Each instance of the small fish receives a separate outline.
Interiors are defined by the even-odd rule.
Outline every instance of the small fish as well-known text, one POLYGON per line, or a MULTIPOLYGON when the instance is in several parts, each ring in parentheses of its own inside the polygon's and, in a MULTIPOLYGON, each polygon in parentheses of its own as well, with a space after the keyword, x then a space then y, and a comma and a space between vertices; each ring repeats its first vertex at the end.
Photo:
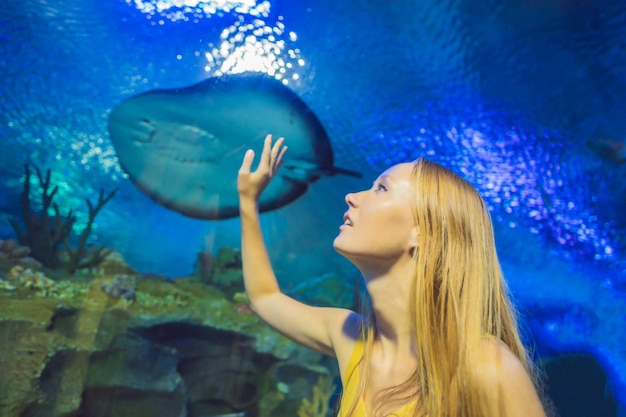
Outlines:
POLYGON ((284 137, 289 148, 288 155, 279 173, 262 195, 259 204, 261 212, 278 209, 290 203, 305 193, 309 185, 323 176, 342 174, 359 177, 359 173, 334 167, 334 157, 329 138, 323 126, 311 109, 291 90, 277 80, 264 74, 250 73, 214 77, 185 88, 153 90, 128 98, 110 112, 108 128, 110 137, 122 167, 139 189, 159 204, 192 218, 209 219, 224 219, 239 216, 236 178, 245 150, 252 149, 260 155, 264 138, 269 132, 276 137, 284 137))
POLYGON ((595 138, 588 141, 587 146, 592 152, 604 159, 610 160, 614 162, 621 163, 626 162, 626 144, 623 142, 615 139, 607 138, 595 138))

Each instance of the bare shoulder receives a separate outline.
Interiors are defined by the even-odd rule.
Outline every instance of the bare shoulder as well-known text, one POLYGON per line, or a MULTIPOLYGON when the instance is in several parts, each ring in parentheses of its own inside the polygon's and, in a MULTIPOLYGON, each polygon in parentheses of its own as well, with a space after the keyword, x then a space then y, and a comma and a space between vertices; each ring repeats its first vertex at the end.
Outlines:
POLYGON ((356 340, 360 337, 363 321, 362 316, 353 311, 340 309, 336 309, 334 316, 334 323, 340 324, 331 328, 333 329, 331 337, 334 352, 342 371, 347 364, 352 354, 356 340))
POLYGON ((484 378, 491 377, 495 378, 500 377, 505 377, 509 375, 517 377, 526 376, 530 378, 522 363, 512 351, 503 343, 499 341, 491 339, 484 339, 482 344, 478 353, 477 370, 484 378))
POLYGON ((353 311, 339 308, 323 308, 325 319, 327 323, 326 328, 328 329, 330 345, 330 354, 336 358, 338 367, 342 378, 352 356, 355 345, 361 334, 363 320, 361 315, 353 311))
POLYGON ((533 416, 544 417, 545 413, 542 404, 531 377, 523 364, 513 352, 503 342, 492 340, 485 340, 481 347, 475 369, 475 376, 483 390, 488 406, 495 415, 510 417, 528 417, 533 416))

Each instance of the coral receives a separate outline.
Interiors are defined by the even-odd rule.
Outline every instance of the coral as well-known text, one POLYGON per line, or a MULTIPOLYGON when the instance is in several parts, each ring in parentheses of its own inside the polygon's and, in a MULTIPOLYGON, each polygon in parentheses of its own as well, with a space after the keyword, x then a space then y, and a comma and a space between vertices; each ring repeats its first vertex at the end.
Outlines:
POLYGON ((188 301, 183 299, 180 295, 176 294, 172 294, 162 297, 158 297, 148 294, 137 293, 137 300, 140 306, 146 308, 152 308, 157 307, 162 309, 167 310, 171 308, 179 308, 187 306, 189 303, 188 301))
POLYGON ((0 290, 11 291, 15 290, 18 288, 14 285, 13 285, 7 281, 0 279, 0 290))
POLYGON ((102 283, 100 287, 102 291, 106 293, 109 297, 117 299, 121 299, 129 301, 134 301, 137 297, 134 287, 135 287, 135 280, 127 275, 118 275, 111 281, 102 283))
POLYGON ((292 296, 305 303, 316 306, 334 306, 357 310, 360 308, 361 300, 361 277, 355 277, 352 281, 339 277, 332 273, 327 273, 315 278, 306 279, 302 281, 295 286, 286 290, 287 294, 292 296))
POLYGON ((53 297, 59 300, 63 300, 66 304, 80 304, 89 293, 91 284, 90 282, 60 280, 62 281, 55 281, 55 285, 52 291, 45 295, 53 297))
POLYGON ((55 285, 55 281, 45 276, 44 272, 34 271, 29 268, 24 268, 20 265, 13 267, 9 272, 8 277, 8 281, 16 283, 25 288, 37 290, 42 290, 46 292, 51 291, 55 285))
POLYGON ((207 283, 211 283, 213 277, 214 259, 213 255, 209 252, 198 252, 196 261, 194 264, 194 275, 202 282, 207 283))
POLYGON ((140 274, 135 270, 129 266, 121 254, 115 250, 113 250, 108 253, 103 261, 98 265, 97 269, 98 273, 106 275, 117 274, 126 274, 135 275, 140 274))
POLYGON ((69 238, 76 218, 71 209, 64 218, 61 214, 58 205, 53 202, 58 186, 51 187, 50 176, 52 176, 49 169, 44 177, 39 169, 35 168, 42 194, 42 210, 38 214, 32 211, 30 197, 30 182, 31 175, 29 167, 25 164, 25 179, 20 200, 25 227, 23 231, 16 222, 12 220, 10 222, 17 235, 20 244, 29 247, 32 251, 32 256, 45 266, 54 269, 62 266, 72 275, 79 269, 95 267, 102 262, 112 250, 101 247, 94 248, 87 245, 87 241, 92 229, 95 218, 100 210, 116 193, 117 189, 105 196, 104 191, 100 190, 98 202, 94 205, 87 199, 89 214, 87 224, 81 234, 76 248, 70 247, 69 238), (60 250, 62 245, 66 247, 67 257, 66 261, 61 263, 60 250), (51 207, 55 213, 53 217, 49 212, 51 207))
POLYGON ((242 304, 248 304, 249 300, 246 292, 238 292, 234 294, 232 298, 233 302, 237 305, 242 304))
POLYGON ((240 250, 223 246, 215 256, 208 252, 199 252, 195 262, 193 276, 199 281, 213 286, 217 288, 225 294, 229 298, 244 290, 243 282, 242 263, 240 250))
POLYGON ((245 292, 238 292, 234 294, 232 299, 234 304, 235 310, 240 313, 245 314, 255 314, 251 307, 249 300, 245 292))
POLYGON ((332 378, 327 375, 319 375, 317 383, 313 388, 312 393, 312 400, 304 398, 300 407, 298 410, 298 417, 326 417, 329 410, 330 399, 334 392, 334 388, 332 378))
POLYGON ((238 292, 244 291, 241 252, 235 249, 224 247, 219 250, 218 254, 213 260, 213 270, 211 283, 225 293, 227 297, 231 297, 238 292))
POLYGON ((91 283, 87 281, 54 280, 46 276, 43 272, 25 268, 21 265, 17 265, 10 269, 5 280, 0 279, 0 290, 11 291, 19 291, 22 297, 35 298, 48 298, 62 300, 70 305, 81 304, 84 297, 88 294, 91 283), (19 290, 24 289, 31 291, 24 292, 19 290))
POLYGON ((7 259, 14 261, 27 256, 30 254, 30 249, 26 246, 21 246, 16 240, 10 239, 5 241, 0 239, 0 256, 7 259))
POLYGON ((227 299, 223 292, 192 277, 169 280, 132 274, 113 274, 91 278, 84 276, 60 277, 52 283, 41 279, 43 275, 23 267, 15 267, 0 284, 14 284, 17 290, 0 292, 0 338, 6 344, 0 359, 0 380, 4 401, 0 401, 0 415, 15 416, 21 415, 40 416, 98 415, 105 417, 125 415, 148 416, 245 414, 266 417, 283 415, 296 416, 304 397, 309 397, 308 413, 322 407, 323 388, 311 398, 311 387, 318 376, 332 374, 331 359, 298 346, 272 330, 254 315, 239 315, 233 307, 234 302, 246 302, 244 292, 227 299), (102 290, 102 283, 135 289, 137 300, 129 301, 122 297, 112 301, 102 290), (31 275, 33 286, 27 289, 17 281, 31 275), (54 285, 50 290, 35 290, 39 282, 54 285))
MULTIPOLYGON (((266 416, 275 416, 274 410, 284 401, 286 396, 284 392, 283 393, 277 385, 277 389, 273 390, 268 390, 261 398, 259 402, 259 416, 265 417, 266 416)), ((281 383, 277 384, 280 385, 281 383)))
POLYGON ((29 247, 20 245, 19 242, 13 239, 5 240, 0 240, 0 261, 4 261, 25 266, 30 266, 36 268, 41 268, 41 263, 35 259, 29 256, 31 251, 29 247))

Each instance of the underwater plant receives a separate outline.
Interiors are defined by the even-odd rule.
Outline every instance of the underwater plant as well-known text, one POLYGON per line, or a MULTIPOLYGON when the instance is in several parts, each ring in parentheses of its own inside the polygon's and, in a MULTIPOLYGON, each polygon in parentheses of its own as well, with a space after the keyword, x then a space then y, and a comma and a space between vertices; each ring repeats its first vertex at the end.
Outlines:
POLYGON ((330 400, 335 390, 332 377, 328 375, 320 375, 316 384, 312 390, 312 398, 311 400, 304 398, 298 411, 298 417, 325 417, 328 415, 329 411, 330 400))
POLYGON ((52 269, 64 268, 71 276, 79 269, 96 267, 113 251, 104 247, 91 248, 86 244, 96 216, 101 209, 116 193, 117 188, 105 196, 103 188, 100 191, 98 201, 95 205, 86 199, 89 212, 87 223, 80 236, 77 246, 73 248, 68 241, 76 218, 71 208, 66 216, 62 216, 59 207, 53 200, 58 190, 58 186, 51 187, 51 171, 47 170, 45 178, 36 166, 35 170, 41 189, 42 208, 40 213, 36 213, 31 209, 30 192, 30 183, 31 173, 28 165, 25 165, 25 178, 20 199, 20 203, 26 229, 22 230, 14 220, 10 220, 11 225, 15 231, 20 244, 31 248, 31 256, 39 261, 45 266, 52 269), (67 257, 62 260, 60 254, 61 246, 67 251, 67 257), (54 215, 50 215, 50 208, 54 210, 54 215))

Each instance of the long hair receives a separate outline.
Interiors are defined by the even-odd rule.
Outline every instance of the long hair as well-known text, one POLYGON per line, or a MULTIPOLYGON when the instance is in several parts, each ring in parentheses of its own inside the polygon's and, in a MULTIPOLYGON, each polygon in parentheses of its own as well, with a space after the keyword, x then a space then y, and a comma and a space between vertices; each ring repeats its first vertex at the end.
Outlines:
MULTIPOLYGON (((435 163, 420 158, 415 161, 411 179, 416 195, 413 210, 414 219, 419 231, 418 245, 413 255, 410 312, 412 340, 417 356, 417 365, 411 377, 405 383, 382 392, 373 401, 374 416, 379 417, 380 407, 384 404, 405 403, 413 399, 418 401, 413 416, 424 415, 431 417, 476 417, 486 415, 480 387, 473 371, 481 345, 488 339, 501 341, 516 355, 532 376, 535 374, 519 334, 515 309, 511 303, 496 252, 492 222, 484 201, 474 187, 457 175, 435 163)), ((363 329, 364 355, 359 366, 361 378, 355 398, 361 398, 367 387, 369 358, 376 327, 370 310, 363 329)), ((349 416, 356 409, 353 403, 345 415, 349 416)))

